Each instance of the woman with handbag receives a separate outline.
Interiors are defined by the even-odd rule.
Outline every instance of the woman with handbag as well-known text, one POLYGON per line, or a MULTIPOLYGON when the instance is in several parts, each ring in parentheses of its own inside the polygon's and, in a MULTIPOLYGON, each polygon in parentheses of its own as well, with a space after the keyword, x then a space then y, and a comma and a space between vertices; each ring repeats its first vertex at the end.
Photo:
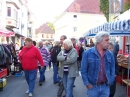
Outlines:
POLYGON ((33 42, 31 38, 26 38, 25 41, 25 45, 21 51, 19 55, 19 60, 21 61, 23 69, 25 74, 25 78, 27 82, 29 89, 25 92, 28 93, 29 93, 29 97, 32 97, 32 95, 34 88, 37 74, 37 70, 38 66, 37 65, 37 61, 39 61, 42 69, 44 65, 44 63, 40 52, 33 44, 33 42))

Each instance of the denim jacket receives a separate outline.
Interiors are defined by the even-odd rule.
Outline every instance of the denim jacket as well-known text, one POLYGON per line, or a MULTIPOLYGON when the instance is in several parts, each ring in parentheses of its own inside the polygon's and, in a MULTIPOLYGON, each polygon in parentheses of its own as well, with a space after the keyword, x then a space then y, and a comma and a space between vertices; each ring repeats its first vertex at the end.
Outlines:
MULTIPOLYGON (((91 48, 87 50, 83 53, 83 56, 81 64, 81 73, 84 84, 85 85, 93 84, 91 85, 95 86, 97 83, 98 78, 100 67, 100 62, 101 62, 99 53, 97 51, 96 47, 92 47, 94 48, 91 48)), ((115 62, 113 53, 108 50, 106 50, 105 55, 105 60, 104 64, 105 66, 105 71, 107 79, 107 84, 108 84, 112 85, 114 81, 115 77, 115 62)))

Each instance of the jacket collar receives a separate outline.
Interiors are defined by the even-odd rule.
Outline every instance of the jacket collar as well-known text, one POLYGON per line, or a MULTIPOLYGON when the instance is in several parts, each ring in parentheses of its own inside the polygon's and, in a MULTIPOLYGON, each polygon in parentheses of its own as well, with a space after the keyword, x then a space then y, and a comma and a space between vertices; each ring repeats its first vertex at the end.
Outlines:
MULTIPOLYGON (((100 57, 100 56, 97 50, 96 46, 93 47, 91 52, 95 54, 99 57, 100 57)), ((107 49, 105 52, 105 56, 107 56, 109 52, 107 49)))

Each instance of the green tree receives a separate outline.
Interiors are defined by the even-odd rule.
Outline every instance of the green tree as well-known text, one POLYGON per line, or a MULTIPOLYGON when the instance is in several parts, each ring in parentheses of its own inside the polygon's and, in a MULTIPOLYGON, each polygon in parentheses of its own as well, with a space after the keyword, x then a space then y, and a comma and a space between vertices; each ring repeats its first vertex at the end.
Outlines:
POLYGON ((128 11, 126 10, 130 9, 130 0, 126 0, 126 1, 123 7, 123 12, 128 11))
POLYGON ((47 22, 47 24, 54 32, 55 30, 55 28, 53 24, 49 22, 47 22))
POLYGON ((109 21, 109 0, 100 0, 100 10, 105 16, 107 21, 109 21))

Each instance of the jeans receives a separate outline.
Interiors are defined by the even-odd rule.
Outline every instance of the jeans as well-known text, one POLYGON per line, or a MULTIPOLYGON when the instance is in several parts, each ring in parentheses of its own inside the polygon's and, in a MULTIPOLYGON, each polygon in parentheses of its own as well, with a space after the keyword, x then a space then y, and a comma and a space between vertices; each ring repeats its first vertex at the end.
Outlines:
POLYGON ((53 76, 53 83, 56 83, 60 81, 60 77, 58 75, 58 68, 57 63, 53 63, 53 73, 54 71, 53 76))
POLYGON ((51 68, 51 59, 49 62, 49 68, 51 68))
POLYGON ((94 88, 94 86, 90 89, 87 90, 87 94, 88 96, 86 97, 109 97, 110 91, 110 85, 109 87, 106 83, 104 84, 99 86, 95 86, 94 88))
POLYGON ((25 78, 29 87, 29 93, 33 93, 33 92, 35 85, 37 73, 37 70, 24 70, 25 76, 25 78))
POLYGON ((46 67, 45 65, 42 69, 40 68, 39 67, 40 76, 39 83, 45 81, 45 73, 46 67))
MULTIPOLYGON (((75 77, 70 78, 68 77, 68 73, 64 73, 63 78, 63 84, 65 89, 66 95, 66 97, 73 97, 72 92, 73 94, 73 89, 75 78, 75 77)), ((95 97, 96 97, 96 96, 95 95, 95 97)))

